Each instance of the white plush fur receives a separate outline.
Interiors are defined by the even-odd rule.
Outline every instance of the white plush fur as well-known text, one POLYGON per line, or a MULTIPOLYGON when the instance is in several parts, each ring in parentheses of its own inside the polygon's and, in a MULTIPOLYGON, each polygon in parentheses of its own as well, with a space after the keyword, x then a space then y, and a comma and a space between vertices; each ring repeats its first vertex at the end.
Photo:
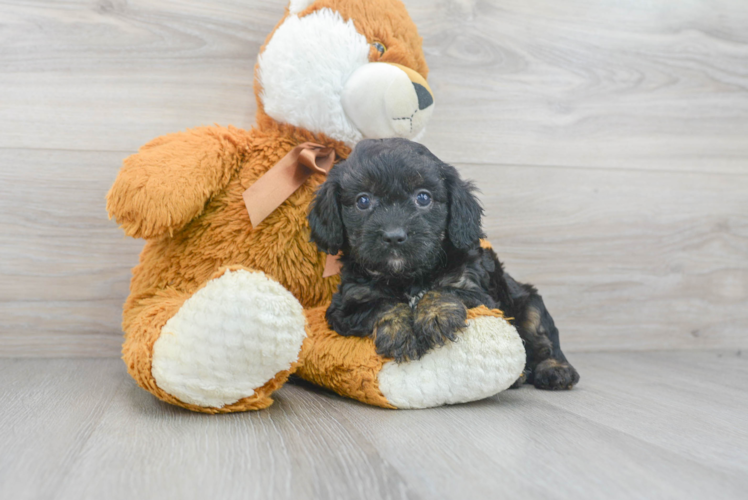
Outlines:
POLYGON ((352 145, 361 140, 362 134, 346 116, 341 105, 341 94, 347 80, 356 69, 368 63, 369 44, 365 37, 358 33, 352 21, 345 22, 339 14, 329 9, 321 9, 301 18, 291 14, 276 31, 259 58, 259 80, 262 88, 261 97, 266 113, 276 120, 304 128, 316 133, 321 132, 352 145))
POLYGON ((297 14, 304 10, 312 4, 313 4, 315 0, 290 0, 289 7, 289 12, 292 14, 297 14))
POLYGON ((491 317, 480 317, 470 321, 469 325, 456 342, 450 342, 429 352, 419 360, 403 363, 388 362, 383 367, 378 376, 380 390, 390 403, 400 409, 428 408, 448 404, 462 403, 486 398, 505 390, 515 382, 521 374, 525 363, 525 352, 523 344, 515 328, 503 319, 491 317))
POLYGON ((278 283, 266 277, 263 273, 240 270, 226 273, 210 282, 186 301, 174 317, 167 322, 153 348, 152 373, 159 387, 184 402, 206 407, 221 407, 251 395, 279 372, 287 370, 298 358, 302 343, 306 336, 303 308, 293 295, 278 283))

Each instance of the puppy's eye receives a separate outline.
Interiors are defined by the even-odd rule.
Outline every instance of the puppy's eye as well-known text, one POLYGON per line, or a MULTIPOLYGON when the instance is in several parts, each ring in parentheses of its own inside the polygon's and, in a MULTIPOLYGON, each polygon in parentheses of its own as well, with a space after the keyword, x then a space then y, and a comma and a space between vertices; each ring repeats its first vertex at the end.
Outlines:
POLYGON ((356 201, 356 205, 358 209, 363 210, 367 210, 371 205, 371 200, 369 196, 367 195, 359 195, 356 201))
POLYGON ((431 204, 432 200, 431 195, 430 193, 426 191, 421 191, 423 192, 419 192, 416 196, 416 202, 419 206, 424 207, 425 207, 431 204))
POLYGON ((378 41, 373 41, 375 42, 371 42, 371 44, 378 52, 380 56, 380 57, 386 52, 387 48, 382 43, 378 41))

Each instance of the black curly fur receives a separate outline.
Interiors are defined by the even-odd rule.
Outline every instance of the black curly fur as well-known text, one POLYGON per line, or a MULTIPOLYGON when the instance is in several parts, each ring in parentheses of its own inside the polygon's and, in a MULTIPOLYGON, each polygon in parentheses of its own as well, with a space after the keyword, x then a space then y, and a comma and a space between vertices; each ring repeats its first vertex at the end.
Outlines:
POLYGON ((330 327, 344 336, 373 336, 378 352, 399 362, 419 358, 434 347, 456 339, 456 333, 466 326, 467 309, 481 305, 501 309, 513 321, 525 343, 527 358, 525 373, 515 386, 528 381, 543 389, 568 389, 578 382, 579 376, 561 351, 557 329, 535 287, 517 282, 508 275, 493 250, 480 248, 482 210, 472 184, 462 180, 455 168, 442 162, 422 145, 402 139, 362 140, 346 161, 334 167, 327 180, 318 190, 309 215, 312 239, 320 249, 329 253, 341 252, 341 283, 326 314, 330 327), (420 206, 415 199, 422 192, 428 192, 432 202, 427 206, 420 206), (363 210, 356 202, 362 194, 368 196, 371 205, 363 210))

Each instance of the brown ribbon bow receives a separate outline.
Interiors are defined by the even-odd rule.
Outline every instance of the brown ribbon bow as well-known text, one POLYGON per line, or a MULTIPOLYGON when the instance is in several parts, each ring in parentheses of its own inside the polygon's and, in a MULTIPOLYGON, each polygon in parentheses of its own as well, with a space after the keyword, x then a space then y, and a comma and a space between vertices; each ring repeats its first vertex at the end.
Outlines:
MULTIPOLYGON (((335 149, 309 142, 305 142, 294 148, 243 193, 243 197, 253 228, 257 226, 287 199, 310 177, 317 172, 326 176, 334 164, 335 156, 335 149)), ((323 277, 327 277, 338 273, 340 269, 340 264, 336 256, 328 254, 323 277)))

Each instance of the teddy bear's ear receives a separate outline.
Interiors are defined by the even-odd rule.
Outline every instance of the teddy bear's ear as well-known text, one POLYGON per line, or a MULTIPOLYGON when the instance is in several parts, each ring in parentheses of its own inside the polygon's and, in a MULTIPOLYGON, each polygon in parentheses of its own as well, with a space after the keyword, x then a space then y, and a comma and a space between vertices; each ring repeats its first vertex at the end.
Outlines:
POLYGON ((329 178, 319 188, 312 203, 308 219, 311 231, 311 241, 315 243, 320 250, 332 255, 337 254, 344 244, 345 236, 341 213, 339 195, 340 187, 334 176, 334 169, 329 178))
POLYGON ((312 4, 313 4, 315 0, 291 0, 288 7, 290 14, 297 14, 304 10, 312 4))

